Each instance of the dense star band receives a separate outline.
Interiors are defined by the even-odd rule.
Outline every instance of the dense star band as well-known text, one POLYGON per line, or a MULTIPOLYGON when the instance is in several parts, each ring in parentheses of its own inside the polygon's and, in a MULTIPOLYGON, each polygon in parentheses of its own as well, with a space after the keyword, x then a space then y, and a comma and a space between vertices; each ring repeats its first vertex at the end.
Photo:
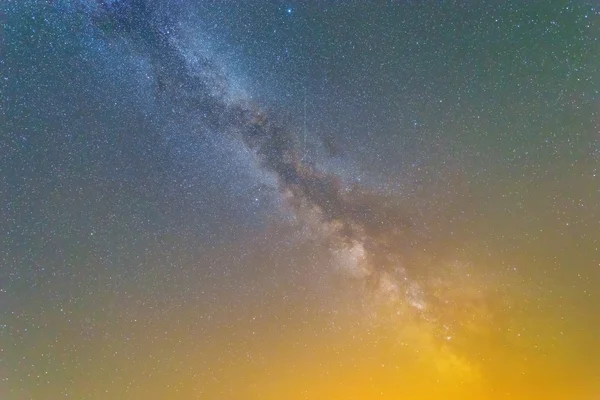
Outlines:
POLYGON ((396 399, 400 398, 463 399, 591 399, 600 395, 599 318, 600 146, 600 9, 585 2, 401 2, 108 0, 25 1, 1 3, 2 49, 0 60, 0 399, 396 399))

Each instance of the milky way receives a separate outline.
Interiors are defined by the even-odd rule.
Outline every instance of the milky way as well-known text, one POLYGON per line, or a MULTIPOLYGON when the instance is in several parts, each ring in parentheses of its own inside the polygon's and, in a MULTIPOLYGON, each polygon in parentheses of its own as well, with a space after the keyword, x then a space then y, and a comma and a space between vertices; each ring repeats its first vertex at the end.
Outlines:
POLYGON ((598 311, 600 204, 598 157, 600 35, 599 10, 583 2, 485 5, 347 2, 207 2, 156 0, 9 2, 2 6, 2 91, 0 293, 0 397, 10 399, 220 399, 523 398, 590 399, 599 394, 598 311))
POLYGON ((237 136, 249 150, 255 153, 262 167, 275 174, 280 192, 291 205, 297 208, 305 207, 318 214, 319 223, 329 226, 328 230, 334 245, 360 249, 360 258, 367 258, 372 270, 366 272, 367 277, 377 282, 382 269, 389 268, 392 273, 395 268, 393 260, 384 259, 401 250, 402 242, 401 234, 410 227, 410 221, 382 199, 361 189, 358 185, 346 188, 334 174, 320 172, 311 165, 303 161, 297 132, 286 126, 274 116, 245 99, 231 98, 227 77, 216 66, 214 60, 185 48, 177 38, 176 28, 160 20, 160 15, 143 1, 133 2, 118 2, 101 9, 98 19, 109 24, 112 33, 126 33, 127 37, 136 42, 143 58, 151 67, 154 74, 156 98, 161 105, 161 110, 174 118, 194 121, 198 134, 220 134, 237 136))

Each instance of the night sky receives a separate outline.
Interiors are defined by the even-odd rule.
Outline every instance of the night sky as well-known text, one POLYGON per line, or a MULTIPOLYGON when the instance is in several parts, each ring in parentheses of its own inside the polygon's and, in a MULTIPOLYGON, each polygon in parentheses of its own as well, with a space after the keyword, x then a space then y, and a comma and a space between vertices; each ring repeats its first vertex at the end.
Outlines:
POLYGON ((600 387, 600 4, 582 1, 463 1, 3 0, 0 7, 0 400, 172 400, 523 399, 599 399, 600 387))

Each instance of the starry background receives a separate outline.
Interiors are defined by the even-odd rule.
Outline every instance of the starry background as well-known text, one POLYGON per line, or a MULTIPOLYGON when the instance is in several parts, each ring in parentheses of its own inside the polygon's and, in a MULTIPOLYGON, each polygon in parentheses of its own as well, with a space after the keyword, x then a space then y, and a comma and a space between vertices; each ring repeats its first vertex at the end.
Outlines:
POLYGON ((535 395, 549 399, 593 399, 600 396, 600 95, 600 6, 582 1, 478 2, 444 1, 259 1, 121 0, 7 1, 1 3, 0 216, 0 398, 10 400, 97 399, 525 399, 535 395))

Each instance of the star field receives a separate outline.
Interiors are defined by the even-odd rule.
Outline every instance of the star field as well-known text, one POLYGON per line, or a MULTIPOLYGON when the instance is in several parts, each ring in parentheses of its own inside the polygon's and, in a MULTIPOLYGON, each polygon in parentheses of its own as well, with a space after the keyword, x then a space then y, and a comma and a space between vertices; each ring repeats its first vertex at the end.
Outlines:
POLYGON ((64 0, 60 1, 6 1, 0 7, 1 36, 0 75, 0 398, 9 400, 200 399, 593 399, 600 395, 600 153, 600 7, 592 2, 323 1, 64 0))

